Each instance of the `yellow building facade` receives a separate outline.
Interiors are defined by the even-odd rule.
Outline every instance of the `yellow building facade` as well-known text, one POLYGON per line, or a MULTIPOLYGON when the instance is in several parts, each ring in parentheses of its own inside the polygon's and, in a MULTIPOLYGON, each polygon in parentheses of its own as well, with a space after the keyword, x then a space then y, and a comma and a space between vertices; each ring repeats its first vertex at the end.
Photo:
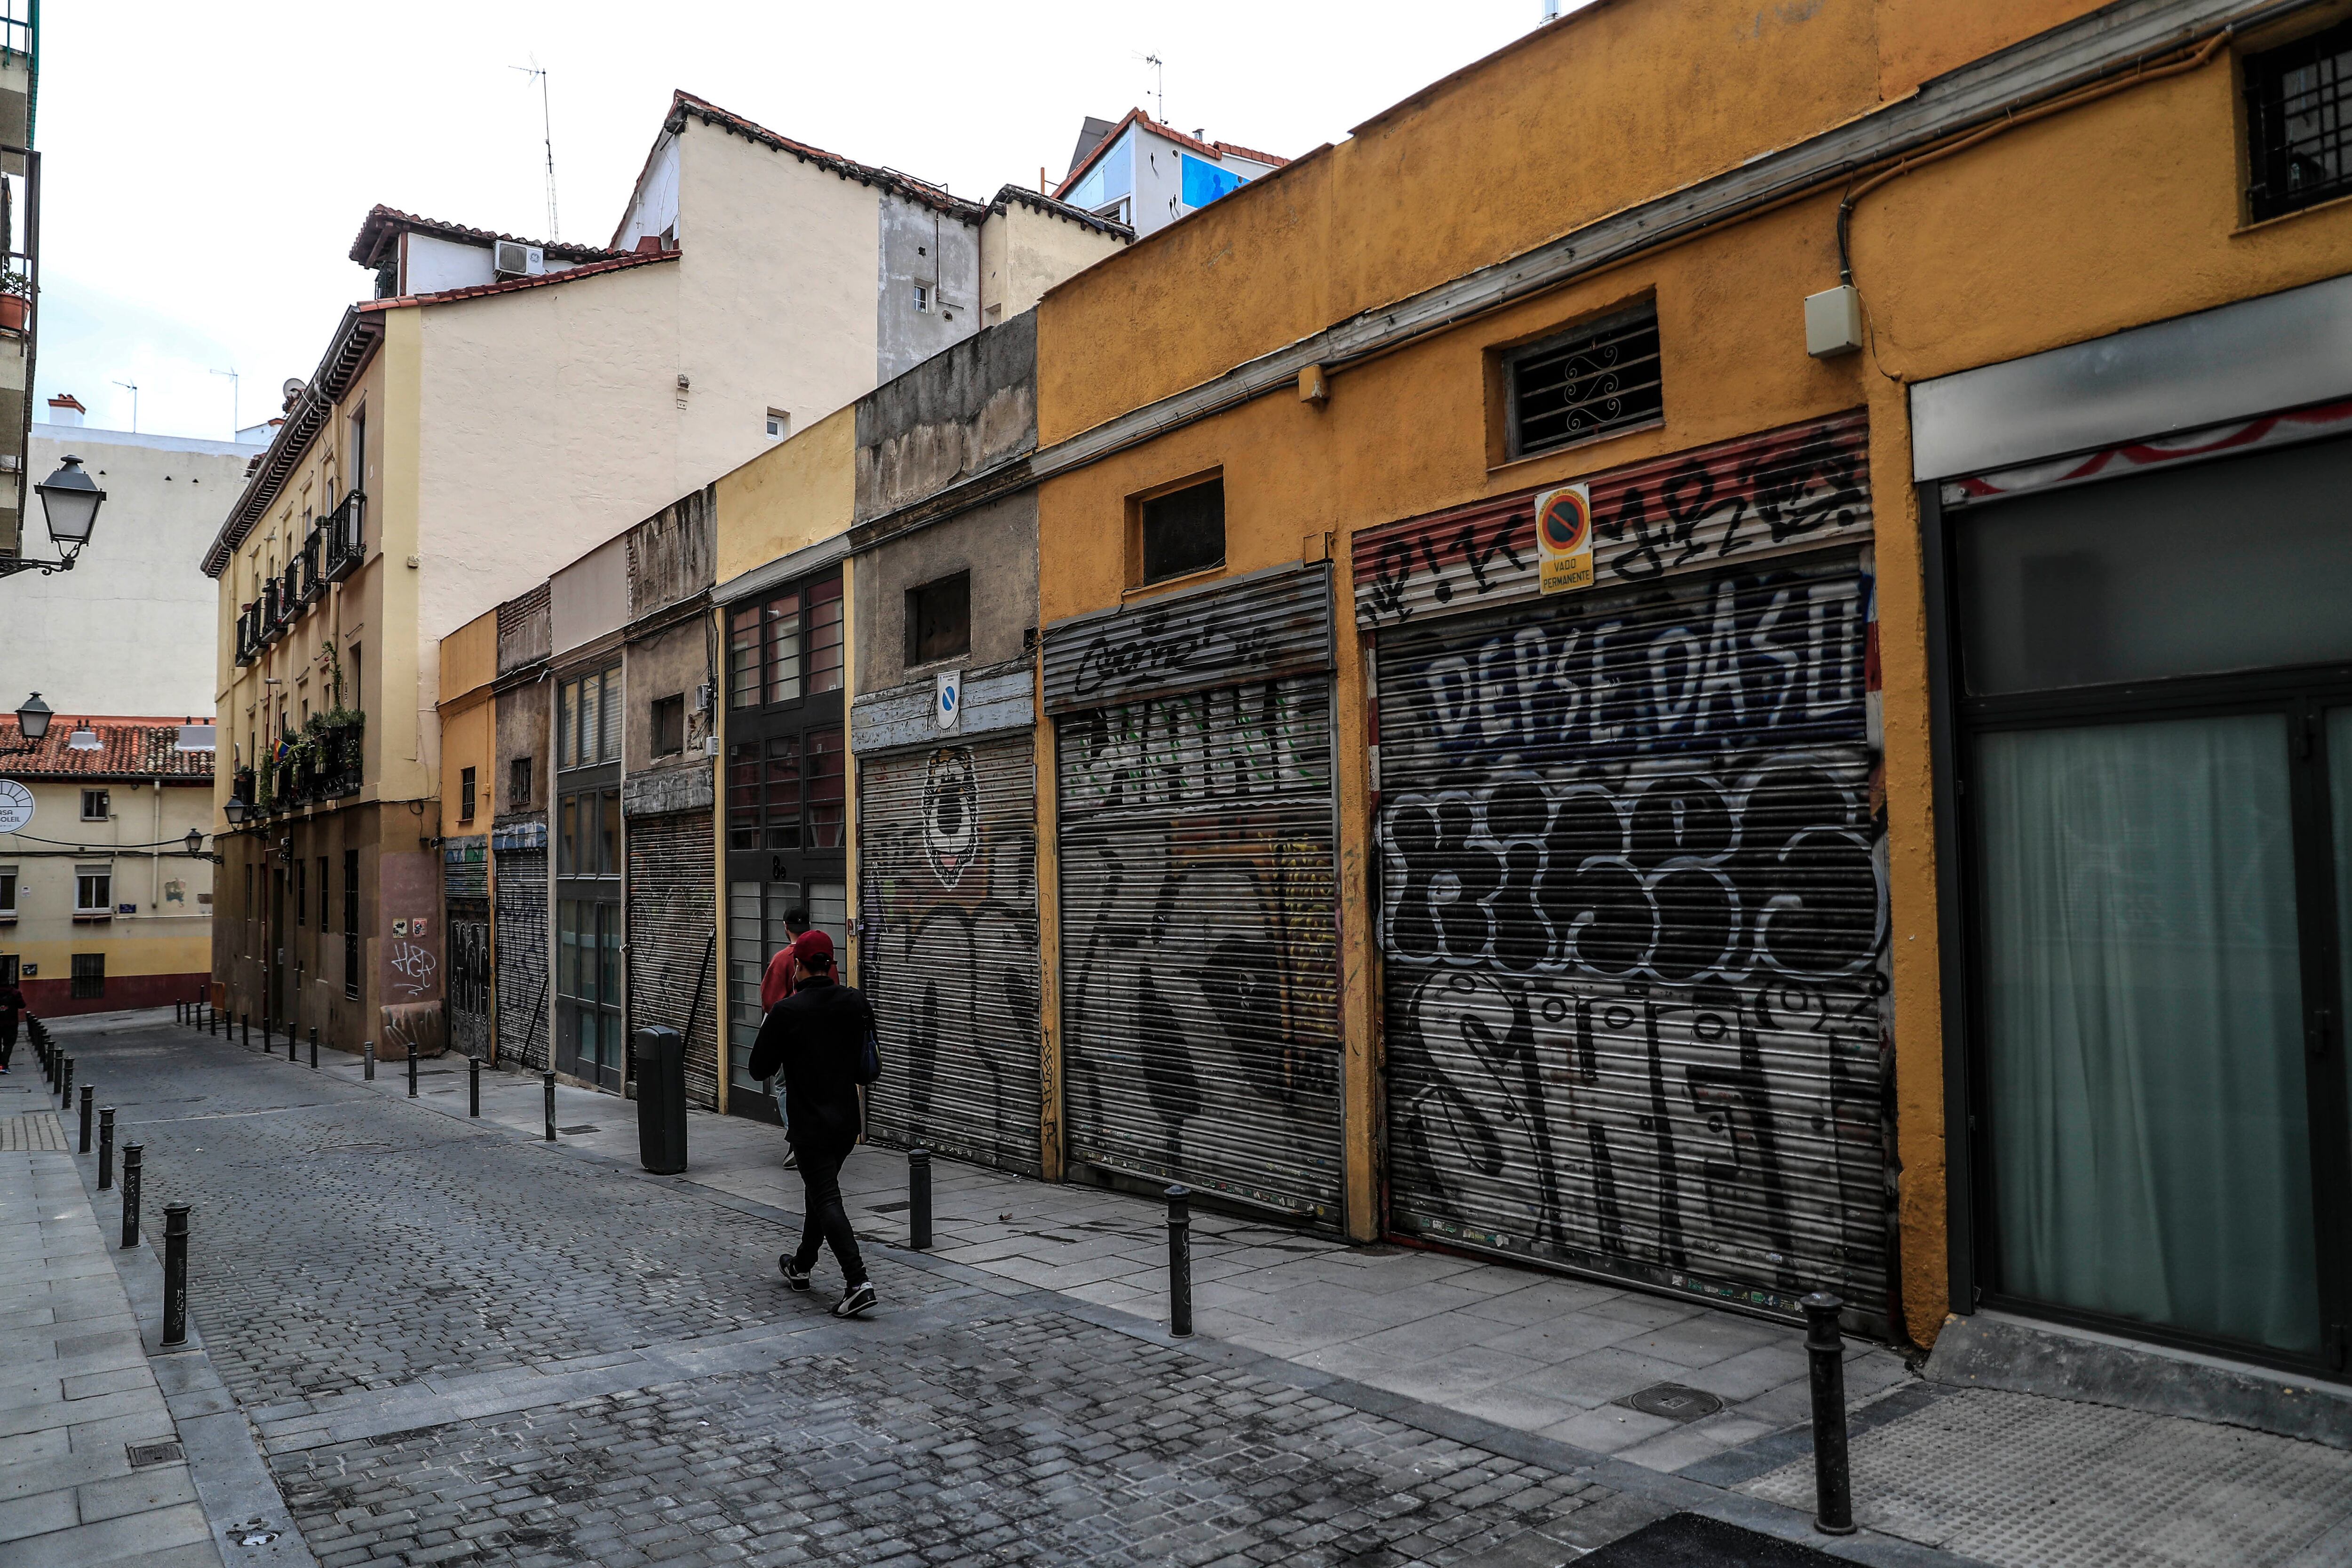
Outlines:
MULTIPOLYGON (((2148 1261, 2185 1235, 2218 1258, 2221 1231, 2163 1192, 2029 1149, 2067 1137, 2024 1083, 2081 1048, 2056 1039, 2057 994, 2008 984, 2078 938, 2003 946, 2000 847, 2020 828, 1961 803, 2012 739, 2095 697, 1987 705, 1956 671, 1978 616, 2025 637, 1994 565, 2006 500, 2059 481, 2010 471, 2063 458, 2133 475, 2172 459, 2158 442, 2210 428, 2226 450, 2309 439, 2321 463, 2342 374, 2262 345, 2335 333, 2352 204, 2264 209, 2263 142, 2245 107, 2338 12, 2316 5, 2235 34, 2219 8, 2164 7, 2110 29, 2073 3, 1968 9, 1876 0, 1777 10, 1618 0, 1549 26, 1046 294, 1039 329, 1042 830, 1058 846, 1047 901, 1048 1044, 1073 1168, 1115 1181, 1174 1181, 1346 1231, 1523 1258, 1779 1314, 1830 1288, 1863 1329, 1924 1345, 1980 1305, 2289 1366, 2342 1364, 2346 1293, 2322 1259, 2342 1244, 2343 1084, 2287 1025, 2263 1143, 2325 1128, 2248 1194, 2273 1304, 2223 1302, 2148 1261), (2227 310, 2205 353, 2284 367, 2232 400, 2196 391, 2197 313, 2227 310), (2132 1225, 2136 1252, 2086 1281, 2051 1259, 2132 1225)), ((2211 1131, 2116 1105, 2106 1084, 2067 1114, 2187 1152, 2211 1131)), ((2107 1044, 2200 1064, 2200 1049, 2126 1028, 2107 1044)), ((2337 655, 2321 638, 2250 660, 2295 668, 2337 655)), ((2332 975, 2333 950, 2305 929, 2305 972, 2332 975)), ((2242 1000, 2226 974, 2196 1005, 2229 1012, 2242 1000)), ((2340 983, 2312 979, 2302 1005, 2326 1013, 2340 983)), ((2261 700, 2326 705, 2290 681, 2261 700)))

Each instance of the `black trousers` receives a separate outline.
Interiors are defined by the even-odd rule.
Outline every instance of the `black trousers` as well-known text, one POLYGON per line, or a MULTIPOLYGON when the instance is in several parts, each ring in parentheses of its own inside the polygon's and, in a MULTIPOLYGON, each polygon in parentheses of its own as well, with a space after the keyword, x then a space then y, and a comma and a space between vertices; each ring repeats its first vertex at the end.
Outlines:
POLYGON ((845 1287, 856 1287, 867 1278, 840 1193, 839 1174, 849 1151, 796 1149, 806 1199, 803 1234, 793 1259, 795 1268, 805 1273, 816 1265, 823 1247, 829 1245, 843 1272, 845 1287))
POLYGON ((17 1037, 18 1023, 16 1017, 0 1018, 0 1068, 9 1067, 17 1037))

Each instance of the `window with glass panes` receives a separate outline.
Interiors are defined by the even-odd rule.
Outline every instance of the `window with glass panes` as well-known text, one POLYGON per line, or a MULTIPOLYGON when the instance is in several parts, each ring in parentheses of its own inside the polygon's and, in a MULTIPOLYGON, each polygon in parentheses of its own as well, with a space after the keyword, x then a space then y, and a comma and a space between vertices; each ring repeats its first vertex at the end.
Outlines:
POLYGON ((553 816, 556 887, 555 1065, 560 1069, 614 1092, 622 1089, 626 1070, 622 969, 624 834, 621 789, 622 672, 618 666, 559 680, 555 721, 557 783, 553 816))
POLYGON ((560 686, 557 716, 557 767, 562 770, 619 761, 621 721, 621 672, 617 667, 565 681, 560 686))
POLYGON ((843 685, 845 649, 841 582, 838 577, 792 589, 733 611, 730 616, 729 685, 730 707, 740 710, 774 706, 839 690, 843 685))

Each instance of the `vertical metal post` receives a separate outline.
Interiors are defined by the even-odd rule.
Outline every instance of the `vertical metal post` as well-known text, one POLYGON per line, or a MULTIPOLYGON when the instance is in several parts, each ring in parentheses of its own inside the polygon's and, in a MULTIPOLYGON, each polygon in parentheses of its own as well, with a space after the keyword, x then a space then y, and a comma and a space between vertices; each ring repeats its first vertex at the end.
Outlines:
POLYGON ((931 1178, 929 1152, 922 1147, 909 1148, 908 1158, 909 1192, 908 1234, 910 1249, 928 1250, 932 1243, 931 1178))
POLYGON ((313 1071, 319 1068, 319 1028, 313 1025, 310 1032, 310 1056, 309 1066, 313 1071))
POLYGON ((136 1248, 140 1240, 140 1211, 143 1144, 127 1143, 123 1151, 122 1217, 122 1248, 136 1248))
POLYGON ((554 1142, 557 1136, 555 1121, 556 1076, 552 1068, 543 1072, 544 1120, 545 1123, 544 1141, 554 1142))
POLYGON ((405 1049, 406 1064, 406 1093, 408 1098, 416 1098, 418 1091, 418 1055, 413 1037, 406 1044, 405 1049))
POLYGON ((66 1056, 63 1060, 60 1089, 61 1103, 67 1105, 71 1104, 75 1060, 71 1056, 66 1056))
POLYGON ((85 1082, 80 1090, 79 1152, 85 1154, 91 1152, 92 1141, 94 1086, 85 1082))
POLYGON ((481 1062, 478 1057, 468 1057, 468 1093, 469 1117, 478 1118, 479 1114, 481 1062))
POLYGON ((175 1014, 175 1023, 184 1023, 185 1019, 186 1002, 183 999, 175 999, 174 1005, 175 1014))
POLYGON ((173 1202, 165 1205, 163 1323, 162 1343, 168 1347, 186 1343, 186 1294, 190 1205, 173 1202))
POLYGON ((251 1018, 249 1011, 241 1015, 242 1027, 242 1045, 247 1048, 251 1047, 251 1018))
POLYGON ((101 1191, 112 1189, 113 1181, 115 1130, 114 1126, 116 1112, 113 1107, 100 1109, 100 1116, 98 1187, 101 1191))
POLYGON ((208 1036, 218 1036, 220 1020, 218 1009, 207 1004, 204 1008, 205 1018, 205 1031, 208 1036))
POLYGON ((1172 1337, 1190 1337, 1192 1332, 1190 1257, 1189 1188, 1173 1184, 1166 1189, 1168 1206, 1171 1331, 1172 1337))
POLYGON ((41 1065, 45 1083, 49 1089, 54 1090, 57 1083, 57 1074, 61 1053, 53 1048, 44 1048, 41 1053, 41 1065))
POLYGON ((1817 1291, 1801 1299, 1809 1323, 1806 1345, 1810 1363, 1812 1436, 1816 1476, 1817 1507, 1815 1528, 1825 1534, 1843 1535, 1855 1533, 1852 1512, 1842 1342, 1838 1321, 1843 1303, 1835 1294, 1817 1291))
POLYGON ((375 1052, 374 1042, 371 1039, 363 1043, 363 1076, 366 1080, 373 1081, 375 1077, 375 1052))

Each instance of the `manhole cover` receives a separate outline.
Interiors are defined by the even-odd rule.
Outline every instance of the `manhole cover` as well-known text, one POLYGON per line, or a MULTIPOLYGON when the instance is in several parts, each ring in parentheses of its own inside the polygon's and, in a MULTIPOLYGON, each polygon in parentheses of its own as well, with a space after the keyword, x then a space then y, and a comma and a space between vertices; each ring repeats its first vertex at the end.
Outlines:
POLYGON ((597 1125, 584 1124, 560 1128, 556 1129, 561 1134, 572 1135, 592 1133, 601 1131, 597 1125))
POLYGON ((174 1441, 129 1446, 127 1450, 130 1464, 135 1468, 179 1461, 184 1458, 182 1445, 174 1441))
POLYGON ((1614 1402, 1639 1411, 1681 1422, 1687 1422, 1715 1414, 1723 1408, 1723 1400, 1705 1391, 1672 1384, 1659 1384, 1638 1391, 1614 1402))

